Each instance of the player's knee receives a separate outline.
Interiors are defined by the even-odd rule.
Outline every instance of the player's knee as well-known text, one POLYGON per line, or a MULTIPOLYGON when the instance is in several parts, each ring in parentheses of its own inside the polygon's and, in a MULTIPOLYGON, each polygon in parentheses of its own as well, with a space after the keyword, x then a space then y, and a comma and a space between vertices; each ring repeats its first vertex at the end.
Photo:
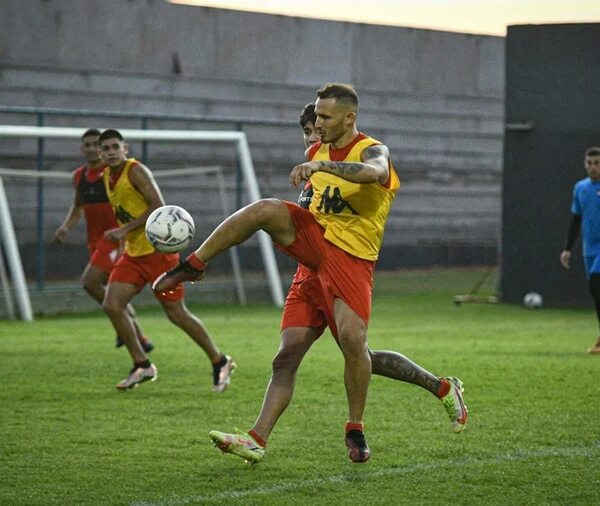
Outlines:
POLYGON ((189 317, 189 314, 184 306, 177 304, 179 305, 164 305, 163 307, 166 315, 170 322, 180 327, 184 324, 185 320, 189 317))
POLYGON ((84 275, 81 279, 81 284, 85 291, 89 294, 93 294, 97 292, 101 287, 100 283, 95 279, 84 275))
POLYGON ((113 299, 109 298, 105 298, 102 304, 103 309, 107 315, 111 316, 115 316, 121 314, 124 308, 122 306, 119 302, 113 299))
POLYGON ((262 226, 274 219, 281 208, 281 203, 278 199, 266 198, 255 202, 250 205, 251 210, 257 223, 262 226))
POLYGON ((304 353, 296 347, 292 346, 287 346, 279 349, 272 362, 272 368, 274 373, 289 372, 294 372, 298 369, 304 353))
POLYGON ((362 353, 367 347, 366 331, 359 326, 349 325, 348 326, 344 326, 339 329, 339 343, 344 353, 362 353))

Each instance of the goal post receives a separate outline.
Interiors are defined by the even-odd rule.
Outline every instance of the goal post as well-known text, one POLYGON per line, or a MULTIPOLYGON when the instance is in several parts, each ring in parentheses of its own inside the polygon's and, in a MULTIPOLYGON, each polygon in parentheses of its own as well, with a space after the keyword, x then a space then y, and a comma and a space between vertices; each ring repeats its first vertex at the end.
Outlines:
MULTIPOLYGON (((234 144, 239 165, 246 184, 247 198, 252 202, 261 199, 260 192, 249 147, 245 133, 237 131, 195 131, 181 130, 121 129, 119 130, 128 141, 183 142, 206 142, 234 144)), ((0 138, 75 139, 80 139, 83 128, 67 127, 43 127, 15 125, 0 125, 0 138)), ((269 236, 263 231, 259 231, 257 235, 261 256, 272 300, 275 305, 283 307, 284 297, 281 280, 274 253, 274 248, 269 236)), ((56 171, 52 174, 47 171, 0 169, 0 175, 18 175, 24 177, 50 177, 60 174, 71 179, 71 173, 56 171)), ((235 252, 230 252, 234 276, 236 277, 236 287, 240 301, 245 300, 240 274, 240 264, 235 252)), ((153 171, 154 177, 161 177, 163 172, 172 175, 181 170, 183 175, 199 169, 189 167, 164 171, 153 171)), ((226 202, 222 200, 225 195, 225 188, 219 188, 224 214, 228 214, 226 202)), ((217 173, 217 181, 219 185, 224 184, 223 173, 217 173)), ((8 207, 7 197, 0 194, 0 200, 8 207)), ((23 290, 15 286, 15 290, 23 290)))
MULTIPOLYGON (((29 322, 33 321, 33 313, 19 251, 8 204, 8 201, 1 176, 0 176, 0 246, 0 256, 5 251, 10 274, 15 288, 15 294, 20 315, 22 319, 29 322)), ((11 295, 10 285, 8 281, 8 276, 5 276, 4 264, 2 266, 2 279, 7 301, 7 307, 10 318, 14 313, 11 295)))

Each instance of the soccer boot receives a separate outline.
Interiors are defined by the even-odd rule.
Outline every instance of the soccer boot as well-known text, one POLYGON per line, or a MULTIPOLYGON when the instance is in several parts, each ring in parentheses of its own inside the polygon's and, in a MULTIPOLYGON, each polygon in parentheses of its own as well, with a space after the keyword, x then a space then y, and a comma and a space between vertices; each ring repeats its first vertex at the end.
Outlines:
POLYGON ((213 385, 212 390, 215 392, 223 392, 228 386, 230 384, 231 376, 237 365, 230 356, 224 354, 224 363, 213 364, 213 385))
POLYGON ((230 434, 217 431, 211 431, 209 435, 215 446, 225 453, 230 453, 240 457, 250 464, 256 464, 262 461, 265 455, 265 448, 255 441, 255 439, 247 433, 240 432, 236 428, 236 434, 230 434))
POLYGON ((119 390, 125 390, 133 388, 142 383, 146 381, 155 381, 158 376, 158 372, 156 367, 153 363, 149 367, 145 368, 141 367, 134 367, 130 372, 127 378, 118 383, 116 387, 119 390))
POLYGON ((588 353, 593 354, 600 354, 600 338, 598 338, 597 342, 592 347, 588 349, 588 353))
POLYGON ((444 407, 450 419, 454 433, 460 433, 465 427, 468 417, 468 411, 463 399, 463 382, 459 379, 455 377, 447 377, 446 379, 450 384, 450 390, 441 400, 444 407))
POLYGON ((180 283, 188 281, 191 282, 198 282, 203 278, 204 271, 193 268, 187 260, 179 262, 179 265, 168 271, 160 275, 152 284, 152 290, 160 293, 171 292, 175 290, 180 283))
POLYGON ((345 443, 348 450, 348 457, 355 463, 365 463, 370 457, 370 449, 366 441, 363 431, 355 429, 353 429, 346 432, 345 439, 345 443))

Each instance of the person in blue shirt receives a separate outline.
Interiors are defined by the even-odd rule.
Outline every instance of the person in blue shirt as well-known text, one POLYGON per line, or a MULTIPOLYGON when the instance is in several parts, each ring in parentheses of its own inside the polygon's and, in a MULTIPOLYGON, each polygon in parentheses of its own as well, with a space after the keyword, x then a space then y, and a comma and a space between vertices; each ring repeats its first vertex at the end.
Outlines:
MULTIPOLYGON (((583 242, 583 259, 590 292, 594 301, 598 320, 600 326, 600 147, 589 147, 585 153, 585 167, 588 177, 579 181, 574 185, 571 211, 573 215, 569 228, 567 239, 563 250, 560 255, 560 262, 565 268, 569 269, 572 248, 581 230, 583 242)), ((597 341, 588 351, 593 354, 600 354, 600 336, 597 341)))

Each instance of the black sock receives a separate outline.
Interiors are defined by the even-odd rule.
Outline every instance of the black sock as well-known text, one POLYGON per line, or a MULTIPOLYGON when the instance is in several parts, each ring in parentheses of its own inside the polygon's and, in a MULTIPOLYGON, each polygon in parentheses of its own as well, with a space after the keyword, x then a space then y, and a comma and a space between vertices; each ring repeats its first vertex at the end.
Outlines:
POLYGON ((137 368, 148 368, 152 365, 151 364, 150 360, 146 359, 145 361, 139 363, 135 363, 134 361, 134 369, 137 368))
POLYGON ((227 358, 224 354, 219 361, 219 362, 213 364, 213 368, 217 369, 217 368, 219 369, 224 366, 227 362, 227 358))

